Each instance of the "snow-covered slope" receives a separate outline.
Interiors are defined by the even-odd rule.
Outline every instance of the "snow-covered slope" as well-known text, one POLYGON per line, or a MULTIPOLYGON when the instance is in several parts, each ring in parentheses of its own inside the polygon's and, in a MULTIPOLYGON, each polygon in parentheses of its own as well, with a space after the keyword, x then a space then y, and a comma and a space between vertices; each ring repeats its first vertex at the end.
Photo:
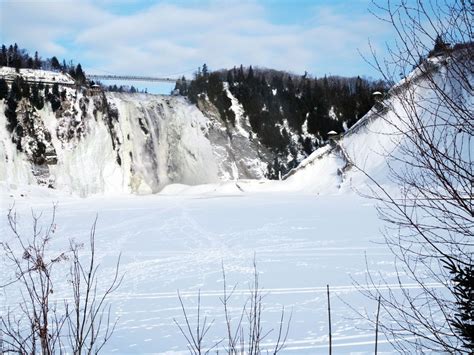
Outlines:
POLYGON ((396 148, 400 142, 401 136, 396 134, 395 128, 392 124, 397 118, 397 114, 391 110, 381 114, 374 108, 360 121, 360 125, 356 125, 337 141, 327 145, 315 151, 296 168, 285 177, 285 183, 289 189, 310 191, 318 193, 329 191, 342 190, 361 187, 369 182, 366 176, 359 170, 362 169, 375 178, 380 178, 382 182, 387 182, 388 172, 387 158, 396 148))
POLYGON ((413 145, 417 138, 408 138, 418 131, 417 127, 424 126, 425 134, 433 136, 433 144, 440 144, 442 149, 461 140, 465 143, 455 148, 464 155, 465 162, 473 155, 472 134, 463 129, 445 127, 447 121, 457 125, 462 123, 463 117, 454 117, 460 113, 466 118, 474 106, 473 94, 467 85, 459 85, 469 79, 472 84, 474 78, 468 65, 457 66, 450 58, 439 58, 435 57, 426 62, 424 66, 429 66, 428 79, 426 68, 416 70, 391 89, 387 97, 381 104, 377 105, 358 122, 339 140, 329 146, 318 149, 297 168, 288 175, 286 180, 288 188, 309 190, 319 192, 336 188, 341 189, 351 188, 362 189, 374 179, 381 185, 391 186, 391 173, 405 169, 404 162, 413 158, 409 152, 414 150, 413 145), (443 145, 446 138, 448 145, 443 145))

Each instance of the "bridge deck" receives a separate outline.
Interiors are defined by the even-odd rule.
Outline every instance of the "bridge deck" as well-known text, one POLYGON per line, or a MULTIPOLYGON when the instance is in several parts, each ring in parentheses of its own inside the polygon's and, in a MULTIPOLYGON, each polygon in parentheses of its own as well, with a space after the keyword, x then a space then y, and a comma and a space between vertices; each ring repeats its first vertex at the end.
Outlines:
POLYGON ((177 78, 155 77, 143 76, 121 75, 95 75, 91 74, 85 76, 91 80, 106 80, 129 81, 133 81, 154 82, 159 82, 174 83, 181 79, 177 78))
MULTIPOLYGON (((104 75, 86 74, 86 78, 90 80, 104 80, 127 81, 156 82, 175 83, 182 79, 178 78, 156 77, 145 76, 123 75, 104 75)), ((56 83, 60 85, 67 86, 76 86, 76 83, 72 80, 68 81, 58 80, 56 81, 53 77, 53 80, 41 77, 32 76, 28 77, 24 77, 25 82, 33 83, 54 84, 56 83)), ((7 73, 9 74, 0 74, 0 78, 4 79, 8 82, 12 83, 19 74, 15 73, 16 74, 7 73)), ((186 82, 190 83, 190 80, 186 80, 186 82)))

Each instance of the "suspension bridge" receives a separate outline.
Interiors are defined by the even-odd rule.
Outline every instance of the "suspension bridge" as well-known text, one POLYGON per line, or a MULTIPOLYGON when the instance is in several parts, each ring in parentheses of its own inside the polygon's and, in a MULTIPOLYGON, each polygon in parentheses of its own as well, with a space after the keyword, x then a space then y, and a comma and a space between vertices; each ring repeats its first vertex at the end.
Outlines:
MULTIPOLYGON (((65 73, 55 72, 47 72, 46 74, 42 72, 36 72, 35 70, 25 69, 21 69, 21 73, 17 73, 13 68, 6 68, 9 70, 0 71, 0 78, 5 79, 8 83, 12 83, 17 77, 22 76, 24 80, 29 83, 40 83, 52 85, 56 84, 73 87, 78 85, 77 84, 74 79, 65 73)), ((86 74, 86 78, 90 81, 113 81, 124 82, 135 81, 140 82, 169 83, 173 84, 184 79, 181 78, 174 78, 166 76, 150 76, 128 75, 106 74, 86 74)), ((191 80, 185 79, 188 84, 191 80)))
POLYGON ((86 76, 88 80, 98 81, 102 80, 127 81, 153 82, 171 83, 175 83, 183 79, 179 78, 159 77, 146 76, 126 75, 101 74, 103 75, 93 74, 87 74, 86 76))

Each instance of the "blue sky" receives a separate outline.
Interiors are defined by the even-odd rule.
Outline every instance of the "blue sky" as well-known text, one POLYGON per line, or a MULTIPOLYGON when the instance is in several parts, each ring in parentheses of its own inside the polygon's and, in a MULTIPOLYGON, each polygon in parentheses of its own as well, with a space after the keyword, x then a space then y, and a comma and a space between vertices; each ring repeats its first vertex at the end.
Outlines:
MULTIPOLYGON (((16 43, 32 52, 38 50, 43 57, 55 56, 80 62, 87 72, 147 75, 174 75, 183 74, 189 77, 204 62, 212 69, 229 68, 243 64, 287 70, 301 75, 306 71, 315 76, 334 74, 347 76, 358 75, 378 77, 377 73, 365 62, 359 53, 369 55, 368 39, 382 56, 385 42, 392 36, 390 28, 376 19, 367 11, 373 5, 367 0, 339 1, 278 0, 256 1, 208 1, 82 0, 18 0, 14 1, 0 0, 0 38, 2 43, 16 43)), ((153 87, 148 84, 137 84, 141 88, 148 87, 151 92, 169 91, 169 86, 153 87)))

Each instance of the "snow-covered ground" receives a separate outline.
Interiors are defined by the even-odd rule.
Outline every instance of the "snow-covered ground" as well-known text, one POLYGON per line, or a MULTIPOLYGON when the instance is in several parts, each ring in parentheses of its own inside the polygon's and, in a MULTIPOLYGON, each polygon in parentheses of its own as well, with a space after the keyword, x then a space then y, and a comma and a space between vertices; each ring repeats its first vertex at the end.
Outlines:
POLYGON ((51 84, 56 83, 63 85, 74 85, 75 81, 69 74, 61 72, 51 71, 35 69, 27 69, 25 68, 19 69, 19 73, 16 72, 15 68, 2 66, 0 69, 0 77, 10 81, 13 81, 17 76, 21 76, 29 82, 39 82, 51 84))
MULTIPOLYGON (((113 260, 122 252, 121 270, 125 276, 122 286, 111 298, 114 313, 119 319, 115 334, 106 348, 106 352, 147 352, 186 351, 186 342, 172 319, 183 322, 177 295, 179 289, 193 321, 198 291, 201 290, 202 310, 211 319, 216 319, 205 344, 211 345, 226 334, 223 319, 221 262, 225 267, 228 284, 237 286, 231 309, 232 317, 237 318, 248 292, 248 282, 252 280, 252 263, 255 254, 262 287, 266 292, 263 327, 268 330, 277 327, 282 306, 293 315, 286 350, 298 353, 327 353, 327 316, 326 285, 330 284, 332 299, 333 342, 337 353, 372 351, 374 342, 374 330, 345 304, 374 313, 376 306, 358 293, 353 280, 362 280, 366 269, 366 254, 369 269, 378 271, 390 281, 393 270, 392 257, 382 242, 376 211, 369 201, 350 193, 324 195, 285 193, 234 193, 215 195, 207 193, 186 196, 178 195, 129 196, 110 198, 92 197, 83 199, 42 194, 42 190, 33 189, 28 196, 2 196, 2 236, 6 232, 5 217, 6 208, 14 202, 24 228, 28 230, 31 210, 44 211, 46 223, 53 201, 59 201, 55 249, 67 245, 67 238, 87 241, 89 229, 97 212, 99 216, 96 244, 101 267, 100 279, 105 282, 111 278, 113 260)), ((67 297, 62 282, 55 291, 56 298, 67 297)), ((275 341, 276 335, 273 331, 266 340, 270 344, 275 341)), ((389 349, 382 339, 381 349, 389 349)), ((7 304, 15 300, 6 298, 7 304)))

